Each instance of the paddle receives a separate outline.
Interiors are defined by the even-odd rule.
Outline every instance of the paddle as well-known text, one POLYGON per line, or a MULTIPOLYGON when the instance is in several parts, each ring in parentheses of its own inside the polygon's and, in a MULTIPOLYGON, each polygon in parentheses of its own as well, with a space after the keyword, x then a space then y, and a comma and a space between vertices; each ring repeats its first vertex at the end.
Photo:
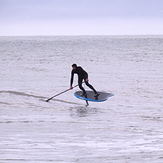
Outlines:
MULTIPOLYGON (((70 88, 62 92, 57 94, 46 100, 46 102, 50 101, 52 99, 57 96, 58 96, 72 89, 70 89, 70 88)), ((78 86, 79 85, 75 85, 73 88, 78 86)))

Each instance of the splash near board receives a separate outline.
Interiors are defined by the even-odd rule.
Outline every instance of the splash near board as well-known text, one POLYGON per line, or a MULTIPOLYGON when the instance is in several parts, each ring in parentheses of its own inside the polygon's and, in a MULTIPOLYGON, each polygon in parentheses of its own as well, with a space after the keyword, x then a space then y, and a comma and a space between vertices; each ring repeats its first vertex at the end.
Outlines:
POLYGON ((95 97, 95 95, 93 91, 86 91, 86 95, 82 96, 82 91, 78 91, 73 94, 78 98, 86 101, 99 102, 105 101, 110 97, 114 95, 115 94, 103 92, 98 92, 99 96, 95 97))

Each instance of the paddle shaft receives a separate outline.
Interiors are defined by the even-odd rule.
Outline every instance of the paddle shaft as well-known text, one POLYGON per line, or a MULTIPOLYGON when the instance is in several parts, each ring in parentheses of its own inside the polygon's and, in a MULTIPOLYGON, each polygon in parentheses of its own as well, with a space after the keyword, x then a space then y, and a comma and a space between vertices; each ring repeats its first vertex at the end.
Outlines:
MULTIPOLYGON (((57 96, 58 96, 72 89, 70 89, 70 88, 62 92, 57 94, 46 100, 46 102, 50 101, 52 99, 57 96)), ((75 85, 73 88, 78 86, 79 85, 75 85)))

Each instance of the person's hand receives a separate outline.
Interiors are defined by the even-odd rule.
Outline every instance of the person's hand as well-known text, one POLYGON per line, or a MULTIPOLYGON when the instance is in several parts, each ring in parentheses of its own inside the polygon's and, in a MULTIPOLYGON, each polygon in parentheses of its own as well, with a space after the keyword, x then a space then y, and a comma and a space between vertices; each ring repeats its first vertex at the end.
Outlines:
POLYGON ((90 81, 88 80, 90 79, 86 79, 86 82, 90 81))
POLYGON ((70 85, 70 89, 73 89, 72 85, 71 87, 70 85))

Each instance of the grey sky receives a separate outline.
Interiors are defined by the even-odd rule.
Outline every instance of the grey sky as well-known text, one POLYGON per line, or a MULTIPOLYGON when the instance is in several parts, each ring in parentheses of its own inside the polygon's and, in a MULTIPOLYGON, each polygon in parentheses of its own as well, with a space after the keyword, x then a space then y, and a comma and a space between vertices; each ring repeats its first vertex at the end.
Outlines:
POLYGON ((163 0, 0 0, 0 35, 75 35, 102 35, 135 34, 163 34, 163 0))

